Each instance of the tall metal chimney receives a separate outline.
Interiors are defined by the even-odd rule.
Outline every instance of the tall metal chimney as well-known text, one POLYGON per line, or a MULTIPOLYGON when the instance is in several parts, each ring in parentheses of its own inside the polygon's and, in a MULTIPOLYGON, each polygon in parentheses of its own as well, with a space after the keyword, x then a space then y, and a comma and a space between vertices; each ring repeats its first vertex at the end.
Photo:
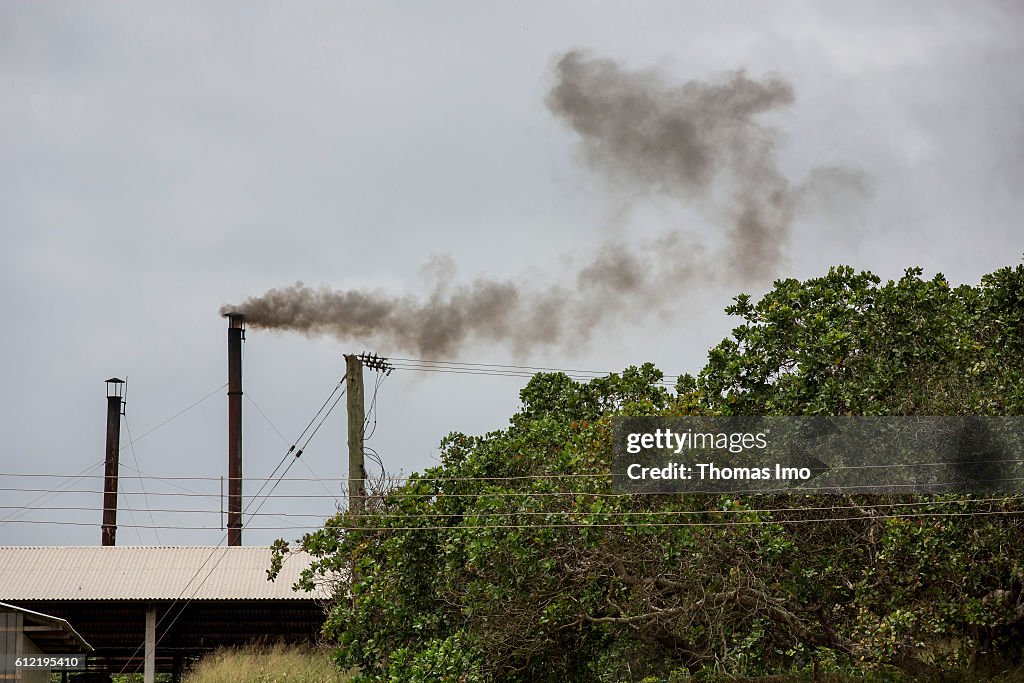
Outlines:
POLYGON ((228 335, 227 339, 228 355, 228 488, 227 514, 228 546, 238 546, 242 545, 242 355, 242 343, 245 338, 244 327, 244 315, 240 313, 228 313, 228 335))
POLYGON ((122 414, 125 382, 117 377, 106 380, 107 398, 107 415, 104 488, 103 498, 102 546, 114 546, 116 542, 116 528, 119 461, 120 419, 122 414))

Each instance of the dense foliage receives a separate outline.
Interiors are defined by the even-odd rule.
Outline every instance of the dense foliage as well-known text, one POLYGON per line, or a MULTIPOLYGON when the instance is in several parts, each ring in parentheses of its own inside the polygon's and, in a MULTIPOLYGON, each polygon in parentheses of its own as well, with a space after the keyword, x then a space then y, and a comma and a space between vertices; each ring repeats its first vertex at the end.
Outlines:
POLYGON ((374 499, 361 517, 339 516, 300 543, 317 558, 306 585, 332 574, 342 576, 324 632, 338 644, 339 661, 371 681, 610 681, 830 671, 924 678, 954 671, 994 672, 1017 666, 1024 639, 1024 508, 1021 498, 983 500, 823 496, 609 496, 610 416, 626 414, 969 414, 1022 415, 1024 399, 1024 266, 990 273, 978 286, 951 287, 941 276, 926 281, 916 269, 894 283, 842 267, 807 282, 781 281, 756 304, 743 295, 727 310, 743 322, 714 350, 699 377, 684 376, 670 392, 650 364, 581 385, 560 374, 537 374, 521 392, 522 405, 507 429, 481 436, 452 434, 442 442, 442 463, 374 499))

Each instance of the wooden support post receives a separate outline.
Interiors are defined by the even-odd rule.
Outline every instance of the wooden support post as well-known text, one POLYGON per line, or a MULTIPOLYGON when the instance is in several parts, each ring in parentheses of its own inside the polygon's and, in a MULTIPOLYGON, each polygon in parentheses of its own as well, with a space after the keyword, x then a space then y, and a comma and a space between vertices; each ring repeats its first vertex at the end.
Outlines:
POLYGON ((145 616, 145 644, 144 683, 155 683, 156 615, 156 611, 155 607, 148 607, 145 616))
POLYGON ((363 367, 358 355, 346 355, 346 379, 348 435, 348 459, 349 513, 360 513, 364 510, 365 498, 364 435, 365 420, 364 399, 363 367))

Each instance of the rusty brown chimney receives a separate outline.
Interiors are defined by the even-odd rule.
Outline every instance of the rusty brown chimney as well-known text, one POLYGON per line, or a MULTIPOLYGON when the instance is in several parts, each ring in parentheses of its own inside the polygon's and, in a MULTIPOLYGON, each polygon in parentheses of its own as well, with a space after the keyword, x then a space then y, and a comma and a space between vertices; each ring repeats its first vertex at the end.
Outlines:
POLYGON ((117 377, 106 380, 107 396, 107 413, 103 513, 101 545, 113 547, 116 543, 116 529, 117 503, 120 439, 120 420, 123 410, 125 382, 117 377))
POLYGON ((228 490, 227 513, 228 546, 238 546, 242 545, 242 343, 245 338, 244 327, 244 315, 240 313, 226 313, 228 321, 228 490))

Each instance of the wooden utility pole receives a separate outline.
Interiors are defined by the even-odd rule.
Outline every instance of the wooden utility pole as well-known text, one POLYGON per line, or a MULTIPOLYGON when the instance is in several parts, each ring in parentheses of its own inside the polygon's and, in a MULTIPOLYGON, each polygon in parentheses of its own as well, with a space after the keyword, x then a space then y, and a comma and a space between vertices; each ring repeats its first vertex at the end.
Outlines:
POLYGON ((348 427, 348 459, 349 513, 363 513, 365 502, 364 431, 365 423, 363 365, 358 355, 345 355, 346 365, 347 413, 348 427))

